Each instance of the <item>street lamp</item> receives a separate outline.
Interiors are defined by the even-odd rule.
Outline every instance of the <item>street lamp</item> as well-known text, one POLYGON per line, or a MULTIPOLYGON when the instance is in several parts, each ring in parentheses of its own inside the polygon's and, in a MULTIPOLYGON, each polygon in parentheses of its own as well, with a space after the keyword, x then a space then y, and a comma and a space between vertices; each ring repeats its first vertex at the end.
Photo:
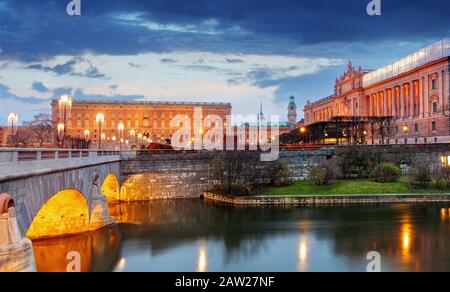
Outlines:
POLYGON ((68 128, 68 124, 67 122, 70 117, 72 108, 73 101, 71 96, 65 95, 59 97, 59 108, 60 120, 64 126, 64 132, 62 138, 62 143, 63 147, 64 147, 67 128, 68 128))
POLYGON ((407 133, 409 129, 407 125, 404 125, 403 128, 403 132, 406 134, 407 133))
POLYGON ((101 143, 102 127, 105 120, 105 118, 104 114, 100 113, 98 113, 96 117, 96 123, 97 121, 99 139, 98 146, 99 144, 99 149, 100 151, 102 146, 101 143))
POLYGON ((119 148, 121 151, 122 149, 123 138, 124 130, 125 128, 123 123, 119 123, 118 126, 118 134, 120 143, 119 148))
POLYGON ((136 132, 135 130, 131 130, 130 133, 131 144, 134 144, 135 136, 136 136, 136 132))
POLYGON ((140 144, 142 143, 143 135, 142 134, 138 134, 137 138, 138 136, 138 148, 139 150, 141 145, 140 144))
POLYGON ((65 128, 64 124, 60 123, 57 127, 58 139, 60 146, 61 149, 63 146, 63 142, 65 130, 65 128))
POLYGON ((86 142, 89 140, 90 136, 90 131, 89 130, 85 130, 84 135, 86 142))
POLYGON ((11 113, 13 112, 9 113, 7 118, 8 122, 9 131, 9 135, 13 136, 17 133, 18 127, 18 123, 19 117, 18 113, 11 113))

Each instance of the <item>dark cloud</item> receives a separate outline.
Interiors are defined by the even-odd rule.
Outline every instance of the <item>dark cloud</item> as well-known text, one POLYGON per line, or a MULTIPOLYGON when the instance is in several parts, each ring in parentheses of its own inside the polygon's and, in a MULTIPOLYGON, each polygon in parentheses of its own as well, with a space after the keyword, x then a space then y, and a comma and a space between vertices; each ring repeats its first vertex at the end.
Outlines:
POLYGON ((144 67, 143 65, 137 64, 130 62, 128 64, 130 67, 138 69, 144 67))
POLYGON ((28 69, 32 69, 47 72, 51 72, 59 76, 63 75, 67 75, 79 77, 83 77, 95 79, 98 78, 105 78, 107 75, 100 73, 98 68, 94 67, 92 63, 88 60, 84 60, 80 58, 80 61, 75 60, 71 60, 63 64, 59 64, 53 67, 44 66, 40 64, 32 64, 27 66, 28 69), (74 66, 82 62, 88 62, 88 69, 82 73, 76 72, 74 66))
POLYGON ((229 59, 228 57, 225 61, 228 63, 233 64, 245 63, 246 62, 240 59, 229 59))
POLYGON ((49 91, 49 90, 42 82, 38 82, 34 81, 31 87, 31 88, 41 93, 45 93, 49 91))
POLYGON ((164 58, 160 60, 161 63, 166 64, 173 64, 178 62, 179 61, 171 58, 164 58))
POLYGON ((245 0, 192 0, 188 1, 176 0, 154 0, 150 1, 132 0, 100 0, 83 2, 83 17, 68 17, 65 13, 66 1, 54 0, 41 0, 38 5, 30 0, 4 0, 2 18, 2 58, 17 58, 28 61, 44 59, 59 54, 78 55, 88 50, 92 52, 120 55, 147 52, 165 52, 177 50, 203 50, 221 52, 243 52, 292 54, 298 52, 298 46, 324 44, 339 43, 326 49, 335 52, 341 50, 342 43, 361 43, 371 46, 379 45, 380 41, 414 41, 427 42, 449 35, 450 23, 448 15, 450 8, 450 1, 434 0, 409 0, 383 1, 383 15, 379 17, 369 17, 366 13, 366 6, 370 0, 347 0, 343 1, 327 0, 320 1, 314 0, 245 0), (139 19, 116 19, 120 15, 139 15, 139 19), (161 25, 151 31, 145 21, 161 25))

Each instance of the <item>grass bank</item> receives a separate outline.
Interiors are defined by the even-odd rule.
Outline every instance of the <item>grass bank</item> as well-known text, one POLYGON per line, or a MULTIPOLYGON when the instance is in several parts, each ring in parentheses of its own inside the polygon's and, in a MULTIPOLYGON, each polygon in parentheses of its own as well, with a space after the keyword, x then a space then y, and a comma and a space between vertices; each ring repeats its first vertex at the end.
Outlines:
POLYGON ((338 180, 334 181, 327 186, 317 186, 314 182, 309 180, 296 182, 292 185, 287 187, 273 188, 269 188, 263 191, 262 195, 271 196, 280 196, 287 195, 291 196, 314 195, 359 195, 398 194, 432 194, 449 193, 449 191, 440 191, 435 188, 432 188, 424 190, 417 190, 411 191, 408 186, 408 182, 406 178, 402 178, 399 182, 391 183, 378 183, 371 180, 338 180))

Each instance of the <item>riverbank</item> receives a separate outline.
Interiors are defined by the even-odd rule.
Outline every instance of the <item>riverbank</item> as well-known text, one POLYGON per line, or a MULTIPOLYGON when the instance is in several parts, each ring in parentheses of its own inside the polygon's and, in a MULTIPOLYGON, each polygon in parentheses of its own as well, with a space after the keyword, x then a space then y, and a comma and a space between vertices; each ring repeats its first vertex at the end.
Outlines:
POLYGON ((338 180, 332 181, 329 185, 317 186, 312 180, 296 181, 291 186, 267 188, 260 195, 271 196, 292 196, 315 195, 379 195, 418 194, 436 194, 449 193, 449 191, 442 191, 437 189, 433 183, 428 189, 411 190, 409 186, 408 180, 406 177, 402 177, 398 182, 385 183, 381 183, 368 179, 338 180))
POLYGON ((203 196, 203 200, 238 206, 279 206, 283 205, 304 206, 337 205, 357 205, 380 204, 416 203, 435 203, 450 202, 450 194, 383 194, 361 195, 315 195, 293 196, 256 196, 240 197, 228 196, 207 192, 203 196))

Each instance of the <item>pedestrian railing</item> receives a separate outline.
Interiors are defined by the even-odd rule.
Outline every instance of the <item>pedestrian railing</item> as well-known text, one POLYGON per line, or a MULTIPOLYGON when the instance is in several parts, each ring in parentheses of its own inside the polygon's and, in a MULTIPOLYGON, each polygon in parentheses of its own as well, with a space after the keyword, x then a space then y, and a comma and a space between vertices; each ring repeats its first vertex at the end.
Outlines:
POLYGON ((5 148, 0 150, 0 163, 12 163, 16 162, 39 161, 59 160, 66 159, 73 159, 92 158, 101 157, 116 156, 120 156, 120 151, 109 151, 87 150, 78 150, 56 149, 19 149, 5 148))

